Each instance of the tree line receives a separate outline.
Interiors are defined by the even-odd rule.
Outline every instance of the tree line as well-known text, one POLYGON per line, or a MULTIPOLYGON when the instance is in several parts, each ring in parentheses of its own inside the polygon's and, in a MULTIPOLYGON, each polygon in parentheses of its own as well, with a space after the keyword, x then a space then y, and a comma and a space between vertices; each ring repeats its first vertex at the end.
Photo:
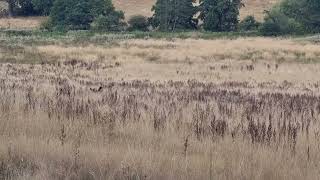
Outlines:
POLYGON ((124 12, 115 10, 111 0, 13 0, 4 0, 8 2, 10 16, 45 15, 49 16, 48 21, 43 24, 43 28, 51 30, 86 30, 90 29, 98 31, 117 31, 132 30, 146 31, 153 30, 171 32, 175 31, 200 30, 219 32, 234 31, 258 31, 265 35, 278 35, 291 34, 314 33, 320 32, 320 0, 282 0, 282 2, 275 5, 272 9, 265 12, 266 15, 262 23, 256 21, 253 16, 245 17, 241 22, 239 19, 240 10, 244 5, 241 0, 201 0, 197 3, 196 0, 157 0, 155 4, 152 8, 153 13, 153 17, 145 17, 141 15, 132 16, 127 23, 124 19, 124 12))

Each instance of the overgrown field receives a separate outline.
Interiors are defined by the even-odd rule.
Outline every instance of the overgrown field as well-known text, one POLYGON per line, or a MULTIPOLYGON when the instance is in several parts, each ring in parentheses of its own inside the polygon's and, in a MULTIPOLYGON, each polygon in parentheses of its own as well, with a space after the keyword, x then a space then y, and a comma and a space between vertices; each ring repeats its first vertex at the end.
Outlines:
POLYGON ((253 37, 228 39, 222 38, 207 40, 199 38, 200 34, 194 34, 194 38, 180 39, 173 38, 159 39, 145 37, 140 39, 132 38, 133 35, 108 35, 76 36, 72 34, 51 36, 24 34, 6 33, 0 34, 0 179, 49 179, 174 179, 289 179, 319 179, 320 147, 320 45, 316 42, 317 37, 301 39, 277 39, 253 37))

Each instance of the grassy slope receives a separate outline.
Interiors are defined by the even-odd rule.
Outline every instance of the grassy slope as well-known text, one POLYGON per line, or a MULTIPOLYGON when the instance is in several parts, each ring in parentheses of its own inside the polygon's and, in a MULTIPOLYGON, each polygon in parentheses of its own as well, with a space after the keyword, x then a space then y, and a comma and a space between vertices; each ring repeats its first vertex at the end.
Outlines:
MULTIPOLYGON (((114 3, 117 8, 122 10, 126 12, 127 17, 130 17, 131 15, 138 14, 142 14, 147 16, 151 16, 152 14, 151 9, 156 0, 114 0, 114 3)), ((254 14, 258 19, 262 19, 263 12, 264 10, 269 8, 275 3, 279 1, 280 0, 267 0, 263 1, 251 0, 244 0, 244 3, 246 7, 242 9, 242 13, 241 11, 242 16, 245 16, 250 14, 254 14)), ((5 7, 7 3, 1 2, 0 3, 0 9, 5 7)))
MULTIPOLYGON (((127 18, 135 14, 141 14, 147 16, 151 16, 152 14, 151 9, 156 0, 118 0, 114 2, 116 8, 124 11, 127 18)), ((40 23, 45 19, 43 18, 27 17, 29 18, 16 18, 14 19, 0 18, 0 28, 9 29, 34 29, 38 28, 40 23)), ((244 17, 248 15, 253 15, 259 20, 263 20, 263 11, 271 7, 271 5, 280 0, 268 0, 264 1, 250 0, 244 0, 245 6, 241 11, 241 17, 244 17)), ((6 3, 0 1, 0 9, 6 7, 6 3)))
MULTIPOLYGON (((117 8, 122 10, 126 12, 126 16, 129 17, 132 15, 137 14, 142 14, 148 16, 152 15, 151 8, 155 2, 155 0, 118 0, 114 1, 114 3, 117 8)), ((244 0, 245 7, 242 9, 241 13, 242 17, 253 14, 260 20, 262 19, 263 15, 263 11, 269 8, 275 3, 279 1, 280 0, 267 0, 263 1, 253 0, 244 0)))

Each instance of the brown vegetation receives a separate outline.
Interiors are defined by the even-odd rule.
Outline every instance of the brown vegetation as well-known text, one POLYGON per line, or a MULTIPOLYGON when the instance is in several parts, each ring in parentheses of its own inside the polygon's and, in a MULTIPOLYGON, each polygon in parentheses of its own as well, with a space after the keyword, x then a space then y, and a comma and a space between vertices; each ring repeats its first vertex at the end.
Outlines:
POLYGON ((21 44, 0 46, 0 71, 0 179, 161 179, 317 179, 319 175, 319 117, 320 113, 319 80, 319 45, 289 40, 258 38, 248 38, 231 40, 117 40, 101 44, 92 43, 76 44, 48 41, 46 45, 37 43, 32 46, 21 44))

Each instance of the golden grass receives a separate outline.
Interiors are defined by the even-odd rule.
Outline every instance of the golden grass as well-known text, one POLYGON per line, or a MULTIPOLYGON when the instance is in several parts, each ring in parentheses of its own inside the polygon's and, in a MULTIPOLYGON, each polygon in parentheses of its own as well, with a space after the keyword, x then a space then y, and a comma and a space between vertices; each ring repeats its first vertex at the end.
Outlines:
POLYGON ((35 179, 44 180, 67 179, 226 179, 264 179, 313 180, 319 177, 319 150, 320 80, 319 45, 290 39, 252 38, 240 38, 232 40, 223 39, 213 40, 118 40, 104 44, 88 44, 84 46, 56 42, 51 45, 15 46, 0 45, 0 158, 0 179, 35 179), (38 59, 35 64, 29 64, 33 59, 38 59))
POLYGON ((151 8, 155 3, 157 1, 153 0, 115 0, 113 2, 116 8, 121 10, 125 12, 126 19, 132 16, 133 15, 141 14, 142 15, 149 16, 147 17, 152 16, 151 8))
POLYGON ((319 65, 313 63, 319 61, 320 52, 319 45, 309 43, 307 44, 290 40, 286 40, 267 38, 241 38, 234 40, 193 40, 193 39, 169 41, 161 40, 156 41, 152 40, 129 40, 120 42, 112 47, 107 47, 92 45, 85 47, 69 47, 56 45, 42 46, 36 47, 36 51, 45 56, 52 57, 59 60, 74 59, 84 62, 98 62, 107 66, 111 66, 117 63, 121 64, 121 68, 107 69, 105 73, 109 72, 109 77, 119 80, 123 79, 148 79, 154 81, 161 80, 181 80, 196 79, 202 81, 213 81, 220 82, 236 80, 239 81, 245 81, 249 79, 255 82, 262 82, 271 80, 281 82, 285 80, 292 81, 297 84, 304 83, 306 79, 313 82, 318 81, 319 65), (251 71, 246 71, 247 67, 252 65, 255 68, 251 71))
POLYGON ((0 18, 0 28, 9 29, 27 29, 25 30, 33 29, 37 29, 39 28, 41 23, 45 20, 46 20, 46 17, 19 17, 17 18, 0 18))
POLYGON ((243 2, 245 5, 245 7, 241 9, 240 16, 242 18, 243 18, 249 15, 254 15, 255 18, 260 21, 263 21, 263 17, 265 16, 264 12, 265 10, 269 10, 273 5, 281 1, 279 0, 244 0, 243 2))

